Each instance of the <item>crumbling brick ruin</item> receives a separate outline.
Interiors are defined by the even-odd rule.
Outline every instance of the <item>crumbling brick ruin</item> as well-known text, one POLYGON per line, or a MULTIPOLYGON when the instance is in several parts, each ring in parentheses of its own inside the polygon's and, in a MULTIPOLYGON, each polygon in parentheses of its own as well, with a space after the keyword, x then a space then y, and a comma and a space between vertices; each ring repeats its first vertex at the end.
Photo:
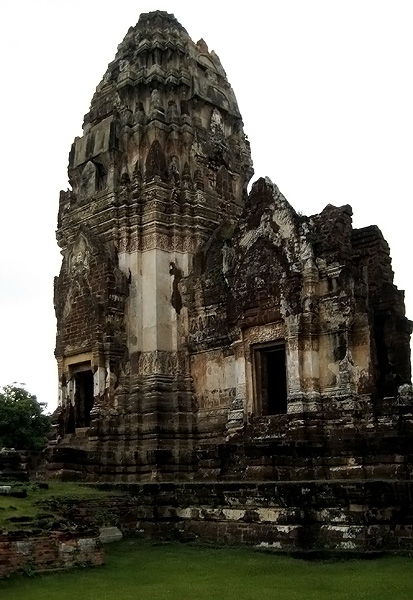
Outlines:
POLYGON ((49 451, 50 472, 89 481, 205 480, 325 480, 411 477, 412 427, 409 344, 411 324, 405 316, 403 293, 394 286, 388 246, 377 226, 353 229, 351 206, 328 206, 319 214, 308 217, 298 214, 268 178, 257 179, 248 195, 247 186, 253 172, 249 146, 235 96, 217 55, 201 40, 195 44, 173 16, 159 11, 141 15, 137 26, 131 27, 97 88, 83 126, 83 137, 75 139, 69 158, 69 177, 72 190, 60 194, 57 238, 63 255, 61 273, 54 283, 57 324, 56 356, 59 370, 60 397, 55 419, 56 438, 49 451))

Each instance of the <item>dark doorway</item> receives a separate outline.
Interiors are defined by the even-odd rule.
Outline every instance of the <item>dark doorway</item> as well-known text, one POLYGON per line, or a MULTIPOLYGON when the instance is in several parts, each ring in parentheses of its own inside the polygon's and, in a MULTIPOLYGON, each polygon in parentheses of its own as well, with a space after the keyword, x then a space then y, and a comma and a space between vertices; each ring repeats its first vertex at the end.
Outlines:
POLYGON ((258 412, 263 415, 287 414, 287 394, 286 363, 285 344, 281 342, 275 345, 258 348, 255 353, 256 376, 256 384, 257 404, 258 412))
POLYGON ((90 413, 93 407, 94 401, 93 374, 91 370, 87 370, 76 372, 74 376, 76 389, 75 396, 76 427, 88 427, 90 424, 90 413))
POLYGON ((66 433, 74 433, 75 431, 75 411, 74 407, 70 402, 66 411, 65 432, 66 433))

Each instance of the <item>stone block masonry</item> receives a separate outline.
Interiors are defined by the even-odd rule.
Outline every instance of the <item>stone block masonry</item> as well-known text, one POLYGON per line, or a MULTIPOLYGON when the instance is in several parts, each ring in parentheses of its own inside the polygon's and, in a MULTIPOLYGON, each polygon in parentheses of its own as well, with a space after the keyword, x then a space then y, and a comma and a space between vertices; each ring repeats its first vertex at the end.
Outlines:
POLYGON ((59 506, 48 506, 70 520, 76 516, 89 526, 94 523, 96 513, 107 519, 105 524, 119 527, 126 534, 136 534, 152 539, 210 542, 221 544, 248 544, 281 552, 326 552, 368 554, 377 552, 410 553, 413 549, 413 507, 409 499, 413 493, 413 481, 396 481, 380 480, 358 481, 331 480, 327 481, 273 482, 206 482, 135 484, 99 484, 99 487, 119 493, 113 499, 59 502, 59 506))
POLYGON ((104 561, 104 554, 99 539, 95 535, 84 533, 77 535, 59 531, 53 531, 36 535, 31 535, 27 533, 3 533, 0 537, 0 579, 19 572, 34 573, 68 569, 77 566, 92 566, 102 565, 104 561))

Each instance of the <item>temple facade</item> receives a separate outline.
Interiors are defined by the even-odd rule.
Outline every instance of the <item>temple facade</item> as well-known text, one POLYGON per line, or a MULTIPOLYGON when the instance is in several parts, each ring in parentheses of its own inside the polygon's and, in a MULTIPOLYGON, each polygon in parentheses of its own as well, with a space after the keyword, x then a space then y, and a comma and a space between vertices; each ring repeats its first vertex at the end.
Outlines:
POLYGON ((90 480, 124 481, 211 478, 305 479, 394 476, 409 468, 403 430, 412 401, 409 345, 412 325, 405 316, 403 292, 395 288, 388 245, 376 225, 353 230, 351 206, 328 206, 319 214, 306 217, 297 213, 269 178, 257 179, 248 194, 247 187, 253 173, 251 156, 236 98, 217 55, 201 40, 195 44, 173 16, 159 11, 141 15, 138 24, 129 30, 97 88, 84 122, 82 137, 74 139, 68 169, 71 190, 60 194, 57 238, 63 257, 60 274, 55 281, 55 306, 57 321, 56 357, 59 375, 59 405, 55 415, 54 437, 49 448, 49 469, 55 473, 90 480))

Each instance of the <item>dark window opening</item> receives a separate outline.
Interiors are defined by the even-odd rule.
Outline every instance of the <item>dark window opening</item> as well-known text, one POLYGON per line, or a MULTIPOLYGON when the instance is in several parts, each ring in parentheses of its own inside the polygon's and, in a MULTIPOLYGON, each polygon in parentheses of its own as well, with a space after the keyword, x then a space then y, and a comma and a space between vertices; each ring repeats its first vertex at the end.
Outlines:
MULTIPOLYGON (((91 363, 89 361, 71 365, 67 385, 71 384, 69 389, 74 389, 74 398, 71 398, 66 406, 63 425, 65 433, 75 433, 76 428, 89 427, 91 419, 90 414, 94 404, 94 380, 93 373, 91 369, 91 363)), ((66 384, 65 378, 62 382, 66 384)))
POLYGON ((340 331, 335 333, 334 340, 334 360, 338 362, 344 359, 346 355, 347 351, 347 340, 346 335, 344 331, 340 331))
POLYGON ((287 414, 287 391, 286 366, 285 343, 280 343, 276 345, 259 348, 255 351, 256 381, 257 408, 259 413, 263 415, 287 414))
POLYGON ((107 174, 103 165, 97 162, 93 162, 96 168, 96 191, 100 191, 104 190, 107 186, 107 174))
POLYGON ((65 432, 68 433, 74 433, 75 431, 75 411, 74 406, 70 403, 68 408, 67 413, 65 428, 65 432))
POLYGON ((75 386, 76 384, 75 399, 76 427, 88 427, 90 424, 90 415, 94 402, 94 397, 93 374, 91 370, 88 370, 75 373, 75 386))

